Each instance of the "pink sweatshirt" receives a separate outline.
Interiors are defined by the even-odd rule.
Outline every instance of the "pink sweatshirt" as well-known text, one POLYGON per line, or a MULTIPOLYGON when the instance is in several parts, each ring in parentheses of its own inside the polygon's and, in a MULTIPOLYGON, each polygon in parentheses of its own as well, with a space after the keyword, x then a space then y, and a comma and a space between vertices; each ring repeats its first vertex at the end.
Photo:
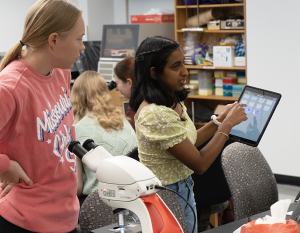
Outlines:
MULTIPOLYGON (((73 113, 70 98, 70 70, 54 69, 50 76, 44 76, 38 73, 23 60, 14 60, 0 74, 0 155, 0 163, 7 164, 6 154, 10 160, 16 160, 22 167, 33 182, 33 186, 27 186, 23 181, 16 185, 12 189, 4 198, 0 199, 0 215, 10 222, 28 230, 36 232, 50 232, 55 233, 72 231, 76 226, 78 221, 79 205, 77 195, 77 185, 75 155, 69 153, 67 149, 70 142, 75 140, 75 131, 73 113)), ((3 165, 0 169, 5 172, 5 165, 3 165)))

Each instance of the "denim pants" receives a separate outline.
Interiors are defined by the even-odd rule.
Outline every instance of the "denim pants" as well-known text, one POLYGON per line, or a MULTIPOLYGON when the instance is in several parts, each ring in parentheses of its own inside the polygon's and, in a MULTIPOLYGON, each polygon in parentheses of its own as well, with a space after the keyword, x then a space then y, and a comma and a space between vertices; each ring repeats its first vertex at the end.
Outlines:
POLYGON ((196 220, 194 220, 194 216, 192 211, 190 207, 181 197, 177 195, 178 198, 185 215, 185 216, 189 230, 190 233, 197 233, 197 213, 193 190, 194 183, 190 175, 188 178, 179 181, 173 184, 167 185, 165 186, 175 191, 185 198, 192 207, 194 211, 196 216, 196 220), (196 221, 195 224, 194 232, 191 232, 193 227, 194 221, 196 221))

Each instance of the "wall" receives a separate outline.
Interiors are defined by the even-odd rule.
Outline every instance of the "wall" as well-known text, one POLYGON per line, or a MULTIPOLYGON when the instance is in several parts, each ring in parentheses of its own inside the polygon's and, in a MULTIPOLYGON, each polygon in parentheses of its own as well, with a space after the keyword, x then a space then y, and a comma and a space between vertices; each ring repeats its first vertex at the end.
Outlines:
POLYGON ((106 24, 114 24, 114 1, 109 0, 87 0, 88 20, 88 31, 87 29, 88 40, 93 41, 98 40, 102 40, 102 33, 103 25, 106 24))
POLYGON ((1 1, 0 4, 1 13, 0 16, 1 27, 0 46, 0 52, 5 52, 9 50, 14 44, 21 40, 24 23, 27 12, 31 6, 36 0, 11 0, 7 1, 1 1))
MULTIPOLYGON (((82 15, 84 19, 86 27, 86 36, 82 39, 87 40, 102 40, 102 28, 104 24, 126 24, 127 20, 130 24, 130 19, 126 19, 126 0, 70 0, 83 11, 82 15)), ((18 42, 21 38, 23 29, 24 19, 29 9, 36 0, 11 0, 7 1, 0 1, 0 7, 1 11, 0 18, 0 23, 9 20, 9 23, 1 23, 0 52, 7 52, 13 44, 18 42), (11 16, 12 12, 14 12, 13 19, 11 16)), ((166 9, 174 11, 174 0, 128 0, 128 11, 129 15, 134 14, 142 14, 152 8, 166 9)))
POLYGON ((299 106, 300 68, 300 48, 299 44, 300 32, 298 28, 300 1, 292 0, 281 1, 277 0, 246 0, 247 34, 248 84, 254 86, 281 93, 282 98, 259 145, 259 147, 269 163, 274 173, 300 177, 300 127, 299 120, 300 110, 299 106))
MULTIPOLYGON (((152 8, 158 8, 161 10, 165 9, 174 12, 174 0, 128 0, 129 17, 131 15, 140 15, 148 11, 152 8)), ((119 0, 114 0, 117 1, 121 1, 119 0)))

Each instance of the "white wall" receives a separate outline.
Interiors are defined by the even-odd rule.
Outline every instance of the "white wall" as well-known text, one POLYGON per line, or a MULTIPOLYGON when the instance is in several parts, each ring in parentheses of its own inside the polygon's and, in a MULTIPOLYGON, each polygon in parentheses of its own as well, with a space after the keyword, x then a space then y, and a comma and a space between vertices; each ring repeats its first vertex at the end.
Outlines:
POLYGON ((34 4, 35 0, 11 0, 7 1, 1 0, 0 3, 0 7, 1 11, 0 16, 1 29, 0 36, 0 52, 5 52, 9 50, 14 44, 21 40, 23 29, 25 18, 28 11, 32 4, 34 4))
POLYGON ((108 0, 87 0, 88 4, 87 6, 88 10, 88 40, 93 41, 98 40, 102 40, 102 33, 103 25, 106 24, 114 24, 114 1, 108 0))
POLYGON ((300 48, 299 44, 300 32, 298 25, 299 17, 300 1, 296 0, 288 0, 284 1, 276 0, 246 0, 247 34, 248 84, 254 86, 281 93, 282 98, 259 145, 259 147, 269 163, 274 173, 300 177, 300 130, 299 117, 300 113, 299 102, 300 98, 299 94, 300 80, 300 48))
MULTIPOLYGON (((174 12, 174 0, 128 0, 129 15, 140 15, 148 11, 152 8, 158 8, 162 10, 165 9, 169 10, 174 12)), ((119 0, 114 0, 117 1, 119 0)))
MULTIPOLYGON (((83 10, 83 16, 86 27, 86 36, 82 39, 87 40, 102 40, 102 28, 104 24, 126 24, 127 20, 130 24, 130 18, 126 20, 126 0, 71 0, 78 8, 83 10)), ((1 25, 0 48, 0 52, 7 52, 13 44, 18 42, 21 38, 23 29, 24 19, 29 9, 36 0, 10 0, 8 1, 0 0, 0 7, 1 11, 0 18, 1 25), (10 23, 2 23, 8 21, 10 23)), ((128 0, 128 15, 141 14, 153 8, 166 9, 174 11, 174 0, 128 0)))

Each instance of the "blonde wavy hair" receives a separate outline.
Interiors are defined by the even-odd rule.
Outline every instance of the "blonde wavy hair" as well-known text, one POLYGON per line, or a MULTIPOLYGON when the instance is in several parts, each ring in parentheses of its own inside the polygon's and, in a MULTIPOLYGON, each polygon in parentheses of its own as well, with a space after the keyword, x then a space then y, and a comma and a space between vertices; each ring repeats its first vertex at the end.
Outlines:
POLYGON ((82 119, 86 114, 98 121, 100 125, 108 131, 114 129, 119 130, 124 128, 123 119, 126 118, 122 113, 121 108, 114 105, 113 100, 108 90, 108 87, 103 77, 98 73, 94 71, 86 71, 78 77, 74 83, 71 93, 71 100, 76 123, 82 119))
MULTIPOLYGON (((73 28, 77 20, 81 15, 82 11, 77 8, 71 1, 67 0, 40 0, 34 3, 27 14, 25 21, 23 32, 21 40, 25 45, 28 52, 43 47, 48 41, 49 36, 53 33, 57 33, 61 36, 66 36, 73 28)), ((0 72, 12 61, 22 56, 22 49, 23 45, 19 42, 18 42, 9 50, 1 61, 0 66, 0 72)))

